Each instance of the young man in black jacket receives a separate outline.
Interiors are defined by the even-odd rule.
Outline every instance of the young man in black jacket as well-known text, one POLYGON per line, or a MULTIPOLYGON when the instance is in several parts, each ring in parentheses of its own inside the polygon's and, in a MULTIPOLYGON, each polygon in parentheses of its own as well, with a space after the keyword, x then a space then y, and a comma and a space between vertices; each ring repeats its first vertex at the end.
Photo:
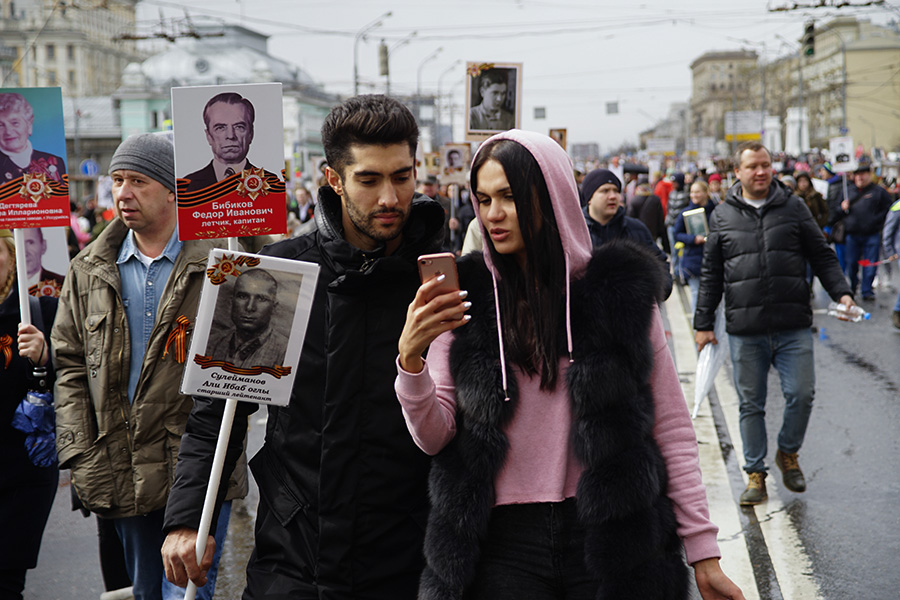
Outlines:
POLYGON ((756 505, 768 498, 765 488, 767 443, 765 417, 766 379, 771 364, 778 370, 785 396, 785 407, 775 463, 782 470, 785 487, 794 492, 805 492, 806 483, 797 459, 811 412, 815 387, 812 335, 810 329, 812 322, 806 267, 808 261, 832 299, 853 306, 852 294, 835 256, 803 201, 772 176, 771 155, 760 142, 746 142, 739 147, 735 159, 738 183, 729 190, 724 202, 717 206, 710 219, 710 232, 705 245, 694 325, 698 347, 717 342, 714 334, 715 312, 724 291, 727 329, 735 384, 739 396, 740 429, 749 484, 739 501, 741 505, 756 505))
MULTIPOLYGON (((415 194, 415 151, 419 135, 414 117, 401 103, 383 96, 362 96, 349 99, 331 111, 322 128, 328 186, 320 188, 316 214, 317 231, 266 247, 264 254, 318 263, 321 268, 297 375, 288 407, 269 407, 265 444, 250 465, 261 490, 254 549, 248 565, 244 599, 415 599, 423 563, 422 548, 428 505, 426 486, 429 458, 416 447, 408 432, 393 389, 396 349, 408 307, 419 286, 416 258, 439 249, 444 210, 436 202, 415 194)), ((189 578, 199 585, 205 581, 206 555, 198 567, 193 550, 224 402, 197 398, 186 429, 165 521, 168 536, 163 551, 167 577, 181 585, 189 578)), ((257 406, 241 403, 234 421, 223 480, 227 476, 247 430, 247 417, 257 406)), ((212 541, 209 537, 206 556, 211 555, 212 541)))

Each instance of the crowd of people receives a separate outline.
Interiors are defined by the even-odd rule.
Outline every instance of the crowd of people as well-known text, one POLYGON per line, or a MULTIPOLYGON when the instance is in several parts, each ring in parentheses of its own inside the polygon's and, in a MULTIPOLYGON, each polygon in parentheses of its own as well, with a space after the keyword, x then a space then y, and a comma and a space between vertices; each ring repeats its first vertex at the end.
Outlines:
MULTIPOLYGON (((751 506, 766 501, 765 380, 771 364, 780 371, 786 403, 775 460, 786 489, 799 494, 807 488, 798 458, 814 398, 810 292, 815 277, 833 299, 849 306, 874 299, 877 263, 896 260, 900 243, 900 204, 864 156, 847 183, 826 164, 798 163, 776 174, 770 152, 757 142, 740 146, 727 172, 626 173, 600 166, 580 176, 559 144, 545 135, 516 130, 496 134, 478 147, 466 184, 447 186, 415 171, 418 125, 406 106, 386 96, 357 96, 333 108, 321 128, 327 163, 315 190, 297 181, 287 187, 288 234, 260 253, 316 263, 321 269, 289 404, 269 407, 264 447, 249 462, 261 494, 244 598, 516 598, 595 597, 688 598, 689 566, 703 600, 745 597, 719 566, 720 553, 701 478, 696 439, 665 336, 659 308, 677 283, 690 288, 698 349, 715 343, 716 308, 724 296, 748 483, 740 504, 751 506), (440 288, 445 276, 420 281, 417 258, 439 252, 456 255, 460 289, 440 288)), ((197 530, 225 403, 178 394, 186 335, 196 316, 208 252, 217 242, 177 240, 174 149, 166 137, 144 133, 122 141, 111 162, 113 209, 101 210, 93 200, 74 208, 69 250, 74 256, 58 297, 35 299, 36 324, 19 328, 14 245, 9 231, 0 231, 0 363, 16 399, 3 405, 10 418, 33 380, 33 367, 45 367, 55 390, 55 449, 50 466, 35 458, 28 434, 7 432, 0 516, 19 541, 6 547, 0 581, 3 598, 21 598, 27 569, 34 567, 60 468, 72 470, 73 506, 96 516, 106 588, 131 586, 136 600, 182 598, 189 580, 199 586, 199 597, 211 599, 233 499, 243 497, 247 485, 246 432, 255 404, 241 403, 232 427, 211 531, 202 559, 196 559, 197 530), (11 485, 28 487, 30 496, 14 496, 11 485)), ((270 276, 255 282, 273 304, 278 283, 270 276)), ((245 340, 234 337, 215 344, 234 352, 245 340)), ((900 329, 900 296, 892 320, 900 329)))

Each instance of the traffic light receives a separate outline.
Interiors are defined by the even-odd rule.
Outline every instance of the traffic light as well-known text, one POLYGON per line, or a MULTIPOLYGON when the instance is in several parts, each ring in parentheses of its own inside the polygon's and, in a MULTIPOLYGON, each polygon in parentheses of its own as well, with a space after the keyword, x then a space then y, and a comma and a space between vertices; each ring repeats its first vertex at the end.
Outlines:
POLYGON ((388 46, 382 41, 379 47, 379 53, 380 75, 385 76, 389 75, 388 46))
POLYGON ((815 50, 814 46, 815 32, 814 22, 811 21, 806 23, 802 40, 802 54, 805 56, 813 56, 815 50))

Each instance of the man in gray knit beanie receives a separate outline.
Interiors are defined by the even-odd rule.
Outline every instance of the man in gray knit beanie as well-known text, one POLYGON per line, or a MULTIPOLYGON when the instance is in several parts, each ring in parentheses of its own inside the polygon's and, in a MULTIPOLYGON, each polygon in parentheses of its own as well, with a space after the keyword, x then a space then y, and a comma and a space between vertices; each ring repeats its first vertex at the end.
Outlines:
MULTIPOLYGON (((193 400, 178 393, 187 353, 187 335, 195 317, 212 240, 178 240, 173 144, 162 135, 144 134, 129 137, 116 149, 110 164, 113 200, 118 217, 72 261, 63 287, 52 336, 56 367, 57 449, 60 462, 73 473, 73 485, 83 505, 113 525, 123 545, 126 568, 132 580, 134 599, 171 597, 163 592, 164 570, 161 555, 164 510, 173 479, 179 443, 193 400), (84 430, 84 423, 93 423, 104 435, 84 430)), ((226 502, 218 519, 217 547, 221 548, 230 513, 230 502, 226 502)), ((227 499, 246 494, 246 473, 238 470, 227 499)), ((215 581, 202 587, 197 598, 211 599, 215 581)))
POLYGON ((125 169, 133 170, 153 178, 171 191, 175 192, 174 155, 174 149, 172 144, 165 135, 149 133, 132 135, 122 142, 115 152, 110 163, 109 172, 125 169))

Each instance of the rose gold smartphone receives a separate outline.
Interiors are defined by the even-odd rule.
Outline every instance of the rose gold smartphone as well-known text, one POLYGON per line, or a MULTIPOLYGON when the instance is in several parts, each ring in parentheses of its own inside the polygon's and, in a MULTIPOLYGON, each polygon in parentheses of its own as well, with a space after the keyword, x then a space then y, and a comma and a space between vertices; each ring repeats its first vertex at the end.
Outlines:
POLYGON ((423 255, 418 258, 418 266, 421 280, 423 283, 434 277, 442 274, 446 276, 445 280, 437 288, 438 294, 442 294, 459 290, 458 276, 456 266, 456 257, 451 253, 439 253, 435 254, 423 255))

